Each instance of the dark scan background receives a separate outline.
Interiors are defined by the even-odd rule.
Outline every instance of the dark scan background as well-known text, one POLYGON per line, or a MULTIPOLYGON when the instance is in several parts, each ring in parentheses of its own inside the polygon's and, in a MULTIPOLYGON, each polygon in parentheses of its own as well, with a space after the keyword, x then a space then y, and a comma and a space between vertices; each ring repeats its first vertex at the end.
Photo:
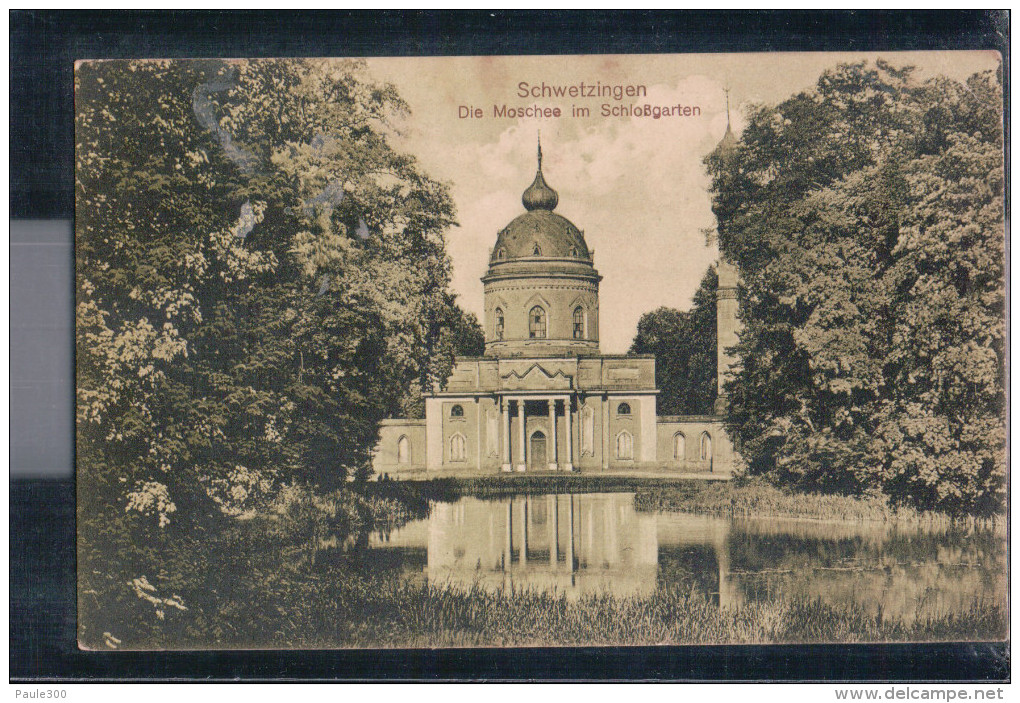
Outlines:
POLYGON ((73 389, 73 62, 79 59, 148 57, 377 56, 769 51, 991 49, 1004 53, 1007 102, 1009 11, 643 12, 415 12, 11 11, 10 178, 11 419, 10 478, 11 537, 10 680, 324 679, 787 680, 1000 680, 1009 678, 1008 644, 673 647, 399 651, 127 653, 78 651, 75 636, 73 389))

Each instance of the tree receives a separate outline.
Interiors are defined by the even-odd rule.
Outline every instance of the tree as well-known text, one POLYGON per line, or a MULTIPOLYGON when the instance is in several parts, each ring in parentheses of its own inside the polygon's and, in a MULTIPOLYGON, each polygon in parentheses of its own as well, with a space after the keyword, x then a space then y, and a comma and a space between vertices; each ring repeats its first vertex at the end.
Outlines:
MULTIPOLYGON (((447 304, 444 308, 444 313, 433 321, 433 334, 437 340, 437 347, 439 355, 444 358, 451 356, 483 356, 485 347, 484 333, 474 313, 466 312, 457 306, 453 294, 448 294, 446 300, 447 304)), ((425 419, 425 393, 426 387, 423 379, 417 379, 408 384, 398 411, 390 416, 414 419, 425 419)))
POLYGON ((413 157, 393 151, 388 141, 393 117, 407 110, 391 86, 372 84, 356 61, 266 60, 245 62, 108 61, 79 63, 76 72, 76 175, 78 426, 79 484, 91 510, 138 511, 163 526, 187 512, 248 510, 286 480, 339 486, 347 475, 365 473, 380 419, 402 407, 410 384, 437 388, 450 372, 453 350, 450 336, 465 336, 463 316, 450 293, 444 230, 453 223, 453 206, 445 187, 423 175, 413 157))
POLYGON ((714 267, 709 267, 694 295, 691 310, 685 311, 662 307, 641 316, 630 352, 636 354, 654 354, 656 358, 656 379, 660 392, 657 403, 660 413, 667 415, 696 414, 712 414, 716 391, 716 316, 715 293, 718 281, 714 267))
POLYGON ((1001 83, 991 74, 974 75, 965 86, 941 77, 918 84, 910 71, 882 63, 842 65, 821 75, 816 88, 777 105, 755 107, 738 146, 709 156, 720 248, 742 271, 740 302, 744 328, 737 350, 740 367, 727 387, 731 402, 728 423, 751 470, 800 486, 848 491, 881 489, 897 500, 958 513, 988 513, 1002 506, 1004 479, 1004 254, 1001 83))
POLYGON ((461 311, 452 300, 450 309, 454 316, 450 323, 448 328, 452 337, 453 350, 457 356, 474 357, 484 356, 485 350, 484 332, 474 313, 461 311))

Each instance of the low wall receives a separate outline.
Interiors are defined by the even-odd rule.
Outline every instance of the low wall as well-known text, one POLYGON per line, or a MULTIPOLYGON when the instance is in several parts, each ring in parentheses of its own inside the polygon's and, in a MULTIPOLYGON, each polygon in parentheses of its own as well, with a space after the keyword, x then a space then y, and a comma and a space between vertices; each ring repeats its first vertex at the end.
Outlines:
POLYGON ((734 466, 734 451, 721 419, 716 416, 660 416, 657 421, 657 457, 660 468, 692 473, 705 472, 731 474, 734 466))
POLYGON ((373 468, 376 474, 380 476, 384 473, 389 475, 413 472, 424 472, 426 467, 425 420, 391 419, 382 421, 379 430, 379 442, 377 443, 373 459, 373 468), (400 443, 402 438, 407 438, 406 455, 401 456, 400 443))

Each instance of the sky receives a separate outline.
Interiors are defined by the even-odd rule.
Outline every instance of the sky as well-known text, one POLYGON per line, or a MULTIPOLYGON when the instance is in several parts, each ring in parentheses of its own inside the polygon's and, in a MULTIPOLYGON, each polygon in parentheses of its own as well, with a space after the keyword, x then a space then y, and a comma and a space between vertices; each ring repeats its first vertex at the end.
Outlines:
POLYGON ((727 123, 726 92, 729 88, 730 118, 738 136, 749 105, 779 102, 814 85, 822 72, 842 61, 882 58, 897 66, 914 65, 921 79, 940 73, 961 81, 976 71, 995 69, 1000 55, 988 52, 777 53, 733 54, 387 58, 367 60, 370 76, 394 84, 412 112, 400 125, 396 146, 417 156, 427 174, 449 184, 460 223, 447 233, 447 249, 453 264, 452 288, 463 308, 483 317, 483 291, 481 281, 498 231, 524 211, 520 197, 535 175, 537 134, 541 131, 544 179, 560 196, 556 211, 582 229, 600 274, 600 347, 605 354, 627 352, 642 314, 661 306, 688 309, 701 278, 719 254, 704 232, 715 228, 703 159, 724 135, 727 123), (647 96, 616 101, 610 97, 518 97, 521 81, 531 86, 593 84, 646 86, 647 96), (690 106, 692 115, 656 118, 601 115, 603 103, 616 107, 637 104, 690 106), (494 115, 496 106, 560 108, 561 117, 510 117, 494 115), (573 115, 574 106, 590 109, 588 117, 573 115), (480 109, 482 117, 461 117, 480 109))

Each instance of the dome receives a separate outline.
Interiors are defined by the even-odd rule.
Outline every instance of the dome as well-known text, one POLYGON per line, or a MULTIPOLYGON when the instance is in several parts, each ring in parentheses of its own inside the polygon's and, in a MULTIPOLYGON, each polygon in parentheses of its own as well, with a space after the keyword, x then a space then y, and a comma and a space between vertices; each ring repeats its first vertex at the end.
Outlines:
POLYGON ((536 258, 571 258, 590 264, 591 257, 582 232, 566 218, 553 212, 558 202, 558 194, 545 181, 542 171, 542 154, 540 142, 538 148, 538 168, 533 182, 523 193, 522 202, 527 212, 518 216, 499 232, 497 241, 492 251, 491 262, 495 264, 517 259, 536 258))
POLYGON ((526 210, 499 231, 486 274, 482 277, 485 299, 485 355, 499 358, 540 357, 561 357, 597 354, 599 345, 598 288, 601 277, 596 269, 582 231, 569 220, 553 211, 558 203, 558 194, 546 183, 542 170, 542 152, 539 144, 537 169, 532 184, 523 192, 522 201, 526 210))
POLYGON ((499 234, 492 256, 493 262, 530 257, 575 258, 586 262, 590 260, 589 252, 581 231, 567 219, 553 212, 546 210, 533 210, 519 216, 509 223, 499 234))

